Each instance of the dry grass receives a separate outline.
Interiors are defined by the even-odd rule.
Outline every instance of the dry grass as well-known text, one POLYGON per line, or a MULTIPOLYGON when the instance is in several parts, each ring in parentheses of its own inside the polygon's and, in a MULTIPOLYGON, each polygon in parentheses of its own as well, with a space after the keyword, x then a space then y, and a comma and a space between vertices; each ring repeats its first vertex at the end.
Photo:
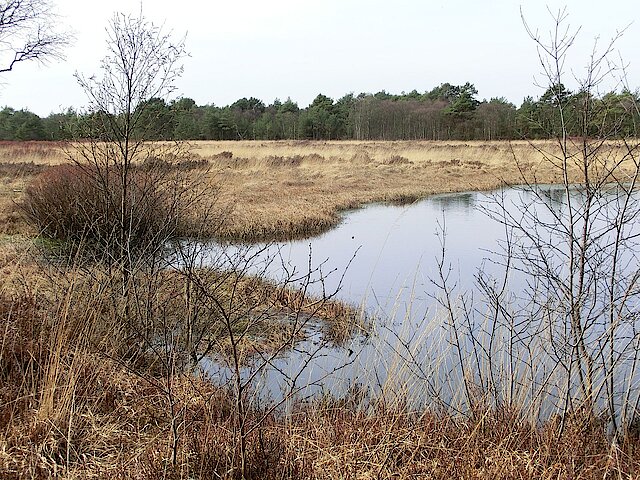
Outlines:
MULTIPOLYGON (((160 368, 150 359, 127 359, 128 341, 114 313, 108 278, 97 268, 62 270, 34 263, 29 238, 18 242, 14 237, 1 250, 0 316, 3 320, 0 332, 0 478, 237 478, 230 474, 239 464, 231 394, 225 387, 214 387, 211 382, 188 374, 176 374, 168 381, 167 368, 160 368), (180 432, 180 447, 175 465, 171 460, 171 428, 177 421, 180 432)), ((252 277, 237 278, 235 274, 211 271, 198 277, 215 288, 218 301, 226 304, 233 288, 235 299, 227 311, 242 321, 249 313, 258 314, 264 323, 236 325, 237 329, 263 341, 262 351, 269 351, 270 342, 278 346, 280 328, 274 321, 290 314, 313 315, 319 318, 352 314, 353 310, 336 302, 319 302, 291 289, 274 285, 252 277)), ((160 308, 152 315, 184 320, 184 276, 163 270, 153 281, 152 293, 160 308)), ((282 428, 251 436, 252 478, 259 478, 279 461, 268 467, 275 453, 265 452, 264 434, 282 443, 282 428)), ((264 425, 275 425, 275 416, 270 416, 264 425)), ((175 324, 170 321, 163 326, 172 332, 175 324)), ((141 278, 137 288, 147 291, 141 278)), ((259 417, 260 411, 251 411, 251 416, 259 417)), ((146 296, 140 300, 148 306, 146 296)), ((217 343, 224 350, 223 340, 217 343)))
MULTIPOLYGON (((192 170, 193 179, 204 180, 219 187, 220 204, 234 207, 221 228, 216 225, 210 233, 224 238, 247 240, 299 238, 319 233, 339 223, 341 211, 377 201, 407 203, 431 194, 459 191, 492 189, 505 184, 520 184, 525 176, 530 182, 553 183, 561 180, 561 172, 544 160, 539 150, 555 153, 558 147, 553 141, 517 142, 435 142, 431 141, 381 142, 244 141, 240 142, 192 142, 191 151, 194 159, 211 168, 192 170)), ((67 161, 64 152, 58 144, 27 144, 28 149, 9 143, 0 145, 0 158, 5 157, 14 163, 31 162, 50 165, 67 161)), ((0 227, 7 233, 28 232, 12 202, 17 201, 28 175, 17 180, 2 176, 3 183, 0 187, 0 227)))
POLYGON ((16 141, 0 141, 0 162, 5 164, 16 163, 33 163, 39 165, 51 165, 63 163, 68 159, 65 153, 65 142, 49 142, 27 141, 22 142, 16 141))
MULTIPOLYGON (((142 371, 132 372, 109 357, 98 354, 88 341, 96 332, 74 320, 76 312, 66 312, 63 304, 39 302, 37 293, 25 288, 17 297, 0 297, 0 313, 5 320, 0 345, 0 478, 135 479, 240 478, 238 442, 234 404, 230 392, 196 377, 180 376, 173 379, 171 398, 167 396, 162 378, 150 377, 142 371), (175 465, 172 461, 171 426, 177 423, 180 434, 175 465)), ((522 421, 516 412, 477 409, 473 418, 461 418, 437 411, 412 411, 400 402, 392 405, 379 402, 365 404, 356 390, 344 398, 325 397, 309 404, 299 403, 289 415, 269 414, 261 421, 264 411, 257 407, 247 412, 248 423, 261 422, 247 438, 247 479, 490 478, 592 479, 611 478, 635 478, 640 472, 640 453, 636 437, 612 446, 603 422, 577 417, 569 419, 564 435, 558 436, 558 424, 553 420, 541 426, 522 421)))
MULTIPOLYGON (((278 285, 263 278, 251 276, 242 278, 239 282, 232 278, 225 279, 223 290, 236 292, 240 303, 245 304, 245 310, 254 310, 257 305, 260 312, 264 312, 264 321, 260 321, 255 327, 259 329, 259 335, 278 345, 282 343, 282 336, 274 332, 273 317, 284 320, 284 324, 293 317, 294 321, 301 322, 316 322, 322 325, 326 337, 336 343, 348 340, 353 334, 366 332, 367 327, 365 315, 358 309, 341 301, 312 296, 290 286, 278 285)), ((287 332, 282 332, 286 338, 287 332)))
POLYGON ((21 199, 23 190, 29 181, 48 166, 67 162, 67 157, 64 152, 64 144, 57 142, 17 142, 1 141, 0 146, 0 233, 33 233, 23 221, 16 205, 21 199))
POLYGON ((601 425, 585 422, 581 419, 573 419, 565 435, 559 438, 554 421, 540 427, 519 420, 514 412, 479 411, 475 419, 461 419, 434 412, 409 412, 397 406, 377 405, 369 412, 357 411, 347 403, 333 401, 305 409, 291 420, 288 435, 297 460, 307 468, 304 478, 322 479, 343 478, 367 479, 372 478, 505 478, 576 479, 634 476, 639 471, 638 447, 632 441, 612 448, 601 425))
POLYGON ((339 213, 343 210, 378 201, 407 203, 431 194, 459 191, 492 189, 507 184, 521 184, 525 175, 530 182, 555 183, 561 180, 561 171, 550 166, 539 150, 557 152, 557 145, 552 141, 526 142, 303 142, 284 141, 280 142, 201 142, 193 144, 193 152, 211 161, 217 171, 217 178, 224 187, 221 193, 224 200, 237 206, 221 232, 222 236, 247 240, 311 236, 333 226, 340 220, 339 213))
POLYGON ((47 166, 31 163, 0 163, 0 233, 30 233, 28 226, 24 222, 17 206, 22 197, 22 193, 29 182, 47 166))
MULTIPOLYGON (((519 183, 519 172, 515 166, 509 144, 477 144, 422 142, 239 142, 196 143, 193 151, 210 160, 217 168, 219 181, 227 187, 222 191, 223 200, 234 201, 237 207, 232 213, 232 221, 226 223, 223 236, 248 240, 268 238, 292 238, 313 235, 333 226, 339 221, 340 211, 376 201, 407 202, 436 193, 471 190, 486 190, 507 183, 519 183), (223 152, 231 152, 231 157, 219 154, 223 152)), ((550 173, 543 173, 544 181, 554 180, 550 173)), ((533 164, 529 150, 528 157, 524 162, 533 164)), ((513 147, 526 150, 531 147, 517 145, 513 147)))
MULTIPOLYGON (((177 375, 168 382, 162 371, 119 361, 118 348, 122 343, 116 324, 104 319, 109 312, 100 296, 101 282, 87 290, 79 274, 56 279, 30 260, 29 239, 0 237, 0 319, 0 478, 84 478, 135 479, 239 478, 239 439, 233 394, 193 375, 177 375), (175 464, 172 460, 172 426, 179 432, 175 464)), ((399 393, 395 404, 373 400, 368 404, 356 390, 346 398, 325 397, 311 403, 297 403, 292 413, 266 412, 259 406, 248 408, 246 422, 258 426, 247 438, 247 478, 331 479, 336 478, 523 478, 566 479, 637 478, 640 473, 640 455, 637 436, 631 435, 612 445, 604 423, 584 415, 570 418, 561 437, 555 418, 542 425, 529 424, 517 412, 477 408, 471 418, 440 411, 412 411, 399 393)), ((335 224, 340 210, 372 201, 408 201, 435 192, 491 188, 504 183, 519 183, 522 171, 541 182, 557 181, 555 170, 544 165, 537 150, 526 143, 399 142, 385 143, 331 142, 230 142, 194 144, 195 154, 215 168, 210 180, 222 184, 222 198, 237 205, 223 235, 246 238, 307 235, 335 224), (512 155, 519 159, 520 171, 512 155)), ((250 309, 308 312, 318 315, 351 317, 353 311, 339 304, 327 303, 320 309, 297 292, 249 279, 239 282, 227 277, 242 293, 250 309)), ((5 160, 20 167, 1 169, 3 218, 10 218, 12 200, 19 200, 21 187, 36 173, 23 164, 56 164, 58 153, 41 154, 41 160, 5 160)), ((178 299, 181 289, 162 278, 155 294, 178 299)), ((26 231, 18 220, 3 220, 7 232, 26 231)), ((184 314, 178 302, 165 308, 165 314, 184 314)), ((17 145, 0 145, 18 153, 17 145)), ((41 147, 59 153, 59 146, 41 147)), ((553 149, 551 143, 536 144, 553 149)))
MULTIPOLYGON (((30 261, 28 240, 12 244, 0 259, 5 282, 0 285, 0 418, 0 478, 133 479, 241 478, 236 409, 231 391, 198 377, 177 374, 171 381, 171 398, 167 394, 167 379, 157 370, 118 361, 116 332, 101 315, 100 280, 90 292, 84 281, 86 273, 56 278, 30 261), (172 461, 172 426, 178 424, 179 437, 175 465, 172 461)), ((635 478, 640 474, 640 450, 635 432, 613 445, 603 422, 586 416, 569 417, 563 436, 555 418, 540 426, 526 421, 523 412, 477 407, 472 417, 456 416, 441 410, 412 410, 399 394, 391 401, 374 399, 355 388, 343 398, 327 396, 308 403, 297 403, 290 413, 268 413, 257 404, 248 410, 246 422, 257 427, 247 438, 247 479, 415 478, 527 478, 560 479, 635 478)), ((231 276, 223 281, 234 283, 245 302, 285 310, 317 311, 312 301, 295 292, 249 278, 236 283, 231 276)), ((163 272, 158 295, 172 297, 177 287, 171 273, 163 272)), ((325 315, 341 309, 329 303, 325 315)), ((173 306, 163 310, 171 316, 173 306)))

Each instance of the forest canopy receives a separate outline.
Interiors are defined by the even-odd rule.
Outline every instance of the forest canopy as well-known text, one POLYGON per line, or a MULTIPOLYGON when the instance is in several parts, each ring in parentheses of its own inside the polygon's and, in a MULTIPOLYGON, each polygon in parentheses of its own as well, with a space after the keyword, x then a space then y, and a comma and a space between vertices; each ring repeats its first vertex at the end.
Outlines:
MULTIPOLYGON (((582 91, 571 92, 562 84, 552 86, 538 98, 526 97, 519 108, 502 97, 479 101, 476 87, 468 82, 463 85, 442 84, 428 91, 393 94, 382 91, 375 93, 348 94, 336 100, 320 93, 306 109, 290 99, 283 101, 276 99, 269 105, 254 97, 242 98, 227 106, 199 105, 190 98, 184 97, 169 102, 159 98, 150 98, 145 106, 145 129, 153 131, 156 140, 281 140, 285 139, 342 140, 499 140, 526 138, 553 138, 560 132, 558 113, 562 106, 569 136, 583 132, 583 111, 589 108, 593 125, 586 126, 596 132, 608 124, 615 125, 616 136, 626 137, 635 136, 640 116, 637 109, 640 99, 640 93, 627 90, 606 93, 600 97, 587 97, 582 91)), ((101 112, 78 112, 72 109, 42 118, 28 110, 6 107, 0 111, 0 140, 63 140, 72 137, 73 125, 88 115, 95 115, 101 112)))

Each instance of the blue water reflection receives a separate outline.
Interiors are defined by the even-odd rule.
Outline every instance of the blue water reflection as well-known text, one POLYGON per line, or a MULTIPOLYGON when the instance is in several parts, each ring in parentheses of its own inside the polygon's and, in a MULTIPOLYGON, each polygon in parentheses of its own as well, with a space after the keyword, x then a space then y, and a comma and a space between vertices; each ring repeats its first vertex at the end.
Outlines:
MULTIPOLYGON (((201 249, 200 261, 221 268, 237 268, 237 258, 247 258, 247 252, 259 252, 243 270, 265 275, 277 281, 310 275, 316 280, 309 285, 310 293, 320 294, 338 289, 337 298, 362 307, 373 320, 370 336, 354 336, 349 344, 339 347, 324 343, 319 329, 310 328, 308 340, 270 362, 256 387, 261 398, 277 399, 292 388, 292 377, 302 397, 327 392, 340 396, 357 385, 373 388, 379 393, 410 397, 424 403, 444 402, 450 407, 455 396, 463 396, 464 374, 452 350, 451 332, 446 328, 447 314, 435 299, 443 294, 438 285, 438 262, 444 257, 457 316, 478 319, 477 336, 492 342, 503 341, 513 334, 516 322, 526 322, 527 309, 512 318, 515 323, 493 330, 481 321, 491 322, 482 309, 490 308, 477 287, 478 274, 507 281, 510 295, 504 305, 523 305, 535 280, 516 270, 503 279, 505 239, 510 238, 517 246, 526 241, 526 233, 509 237, 510 232, 498 219, 506 212, 520 222, 527 216, 540 226, 549 223, 565 209, 566 192, 562 187, 544 186, 533 190, 513 188, 491 193, 474 192, 437 195, 406 206, 374 205, 347 212, 337 227, 313 239, 254 246, 208 244, 201 249)), ((533 395, 534 384, 548 398, 558 397, 564 387, 555 383, 553 364, 542 360, 554 356, 543 343, 542 325, 524 323, 517 348, 508 354, 498 349, 491 361, 500 365, 502 376, 530 377, 530 388, 519 393, 512 387, 501 394, 510 401, 528 403, 542 411, 542 393, 533 395)), ((219 382, 230 376, 230 370, 213 359, 204 367, 219 382)), ((633 253, 626 268, 633 271, 639 269, 633 253)), ((545 416, 560 405, 547 401, 545 416)), ((556 240, 553 232, 545 232, 552 247, 556 240)), ((628 383, 637 377, 635 371, 624 375, 628 383)), ((472 362, 472 346, 465 344, 466 353, 472 362)), ((628 362, 638 361, 636 352, 628 362)), ((605 330, 594 329, 596 337, 605 330)), ((639 340, 634 332, 631 342, 639 340)))

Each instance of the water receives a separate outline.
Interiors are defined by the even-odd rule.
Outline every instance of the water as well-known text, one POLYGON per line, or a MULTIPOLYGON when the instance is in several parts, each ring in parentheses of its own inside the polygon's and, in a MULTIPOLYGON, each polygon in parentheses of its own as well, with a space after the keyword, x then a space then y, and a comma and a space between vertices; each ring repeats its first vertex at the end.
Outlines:
MULTIPOLYGON (((367 310, 389 315, 399 304, 427 307, 425 294, 430 290, 429 279, 434 273, 436 257, 441 256, 442 247, 438 236, 445 228, 447 257, 451 258, 462 279, 472 279, 476 269, 497 243, 503 232, 501 228, 495 228, 495 223, 479 212, 476 207, 486 199, 479 193, 437 195, 423 201, 406 206, 372 205, 345 213, 341 223, 335 228, 313 239, 273 244, 259 257, 269 258, 272 263, 267 269, 270 277, 280 280, 287 275, 281 269, 281 262, 297 274, 304 275, 310 270, 321 269, 326 290, 332 291, 339 286, 338 298, 354 304, 364 303, 367 310)), ((213 263, 219 261, 219 247, 215 244, 207 254, 213 263)), ((226 253, 234 260, 237 252, 243 251, 244 247, 226 246, 226 253)), ((265 267, 259 262, 255 262, 254 271, 265 267)), ((313 293, 321 293, 318 285, 313 293)))
MULTIPOLYGON (((337 298, 362 307, 373 320, 368 336, 357 335, 345 345, 337 346, 325 341, 319 329, 312 325, 307 328, 309 339, 273 359, 258 360, 243 372, 247 378, 256 368, 261 372, 252 383, 259 397, 280 400, 295 390, 297 398, 315 396, 324 392, 339 396, 363 387, 373 394, 412 399, 412 403, 441 404, 448 408, 463 409, 469 385, 492 391, 494 401, 526 405, 546 415, 560 408, 563 389, 578 390, 573 374, 565 387, 561 357, 568 344, 567 322, 553 305, 548 285, 537 285, 542 269, 528 265, 533 244, 528 234, 534 230, 544 240, 553 268, 566 269, 565 237, 555 228, 542 228, 567 213, 563 188, 548 186, 534 190, 510 189, 488 193, 463 193, 438 195, 407 206, 373 205, 345 213, 338 227, 310 240, 248 247, 210 244, 200 252, 199 261, 225 268, 238 268, 280 281, 296 279, 316 295, 337 291, 337 298), (506 280, 507 292, 500 300, 501 309, 496 309, 476 283, 480 274, 499 287, 506 280), (516 268, 504 276, 505 239, 510 238, 516 268), (504 217, 505 212, 525 228, 509 230, 494 217, 504 217), (564 339, 562 345, 544 338, 553 330, 564 339), (441 307, 448 291, 452 310, 441 307), (442 288, 439 266, 447 279, 447 290, 442 288), (520 378, 528 377, 526 389, 520 378), (544 324, 543 317, 556 319, 544 324), (538 297, 546 290, 543 302, 538 297)), ((638 358, 636 347, 618 353, 619 337, 629 346, 638 341, 636 319, 626 315, 615 328, 616 348, 608 348, 606 341, 614 326, 609 331, 605 320, 594 314, 588 344, 594 357, 621 356, 609 365, 604 359, 597 372, 601 401, 606 402, 608 366, 615 365, 622 377, 616 384, 618 404, 632 401, 622 393, 636 376, 634 360, 638 358)), ((619 207, 614 195, 603 195, 597 210, 602 218, 593 223, 594 235, 608 239, 612 233, 602 231, 619 207)), ((219 382, 230 376, 230 370, 218 360, 210 360, 203 366, 219 382)), ((637 271, 634 235, 629 235, 629 253, 624 255, 625 272, 637 271)), ((610 251, 602 249, 600 263, 605 266, 610 251)), ((635 300, 624 303, 627 310, 635 308, 635 300)), ((604 281, 596 272, 591 279, 594 283, 604 281)), ((565 352, 568 368, 572 365, 571 354, 565 352)), ((575 191, 571 199, 578 201, 582 193, 575 191)), ((634 221, 627 231, 637 232, 634 221)))

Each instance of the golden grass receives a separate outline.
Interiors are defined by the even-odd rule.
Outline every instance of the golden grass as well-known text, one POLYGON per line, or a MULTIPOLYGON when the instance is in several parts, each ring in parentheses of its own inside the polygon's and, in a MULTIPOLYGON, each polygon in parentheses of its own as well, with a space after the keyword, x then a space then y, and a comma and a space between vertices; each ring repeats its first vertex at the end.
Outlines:
POLYGON ((315 479, 350 478, 366 479, 371 478, 538 478, 542 479, 597 478, 601 475, 620 475, 625 478, 638 472, 638 447, 632 443, 611 447, 600 425, 572 419, 570 428, 562 438, 557 435, 557 425, 552 421, 541 427, 521 421, 513 412, 499 411, 479 411, 477 417, 472 419, 457 419, 444 414, 426 411, 416 412, 407 411, 399 406, 378 405, 368 412, 354 410, 348 403, 330 401, 303 411, 290 422, 288 447, 294 450, 296 460, 308 468, 306 477, 315 479))
POLYGON ((49 142, 27 141, 23 142, 15 141, 0 141, 0 163, 33 163, 41 165, 53 165, 66 162, 68 158, 65 153, 66 145, 64 142, 49 142))
POLYGON ((0 234, 5 233, 9 234, 24 233, 32 233, 24 221, 18 207, 20 201, 24 190, 27 184, 34 176, 29 174, 15 177, 11 176, 0 176, 0 234))
POLYGON ((507 184, 522 184, 524 175, 530 181, 545 183, 559 182, 562 178, 560 170, 550 166, 538 149, 557 153, 557 145, 552 141, 523 142, 283 142, 201 142, 193 144, 193 152, 210 160, 215 167, 216 177, 222 186, 221 195, 223 202, 232 203, 236 206, 219 235, 247 240, 303 237, 318 233, 336 224, 341 211, 373 202, 409 202, 436 193, 491 189, 507 184))
MULTIPOLYGON (((194 181, 204 181, 215 186, 220 198, 218 204, 232 207, 221 227, 217 224, 204 233, 237 240, 289 239, 314 235, 335 225, 340 219, 340 212, 372 202, 409 202, 433 194, 459 191, 486 190, 509 184, 523 184, 523 177, 532 182, 551 183, 562 181, 561 171, 545 160, 541 152, 558 153, 555 141, 514 142, 408 141, 382 142, 328 141, 264 141, 216 142, 190 142, 192 157, 208 161, 209 170, 192 170, 194 181)), ((30 143, 23 149, 20 143, 0 143, 0 159, 4 157, 14 163, 31 162, 50 165, 67 161, 60 144, 30 143)), ((22 188, 32 175, 26 174, 19 178, 3 179, 0 189, 0 231, 11 233, 29 231, 20 220, 14 202, 19 201, 22 188)))
MULTIPOLYGON (((126 360, 127 340, 118 324, 122 318, 114 314, 114 293, 110 291, 108 274, 96 268, 64 269, 39 265, 33 261, 32 240, 5 237, 0 252, 0 316, 3 320, 0 330, 0 478, 220 478, 234 478, 228 473, 238 467, 236 438, 231 396, 226 387, 215 387, 212 382, 187 373, 171 379, 171 398, 167 393, 167 370, 150 359, 126 360), (171 463, 171 422, 179 423, 180 443, 177 464, 171 463)), ((241 322, 233 326, 253 339, 262 338, 262 353, 282 343, 287 316, 296 313, 328 319, 332 316, 353 314, 353 310, 337 302, 318 302, 297 291, 253 278, 209 270, 206 274, 198 271, 198 278, 216 291, 217 301, 231 304, 227 311, 241 322), (250 313, 261 317, 255 324, 248 320, 250 313), (236 300, 229 300, 232 289, 236 300)), ((148 309, 147 299, 162 303, 153 315, 172 319, 162 325, 170 332, 184 320, 184 278, 175 272, 161 271, 158 277, 146 279, 154 284, 147 290, 142 277, 136 283, 138 288, 154 298, 136 297, 148 309)), ((250 446, 259 456, 263 439, 253 435, 250 446)), ((266 435, 282 435, 279 427, 266 435)), ((216 343, 224 350, 225 339, 216 343)), ((258 458, 255 469, 263 471, 258 458)))

